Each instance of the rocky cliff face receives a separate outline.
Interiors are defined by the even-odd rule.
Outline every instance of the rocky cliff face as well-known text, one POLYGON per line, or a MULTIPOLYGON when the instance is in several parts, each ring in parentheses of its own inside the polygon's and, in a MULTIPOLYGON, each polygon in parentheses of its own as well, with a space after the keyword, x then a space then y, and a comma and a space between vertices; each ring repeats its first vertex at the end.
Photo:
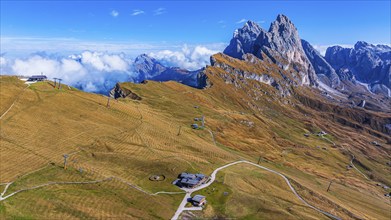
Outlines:
POLYGON ((264 59, 268 58, 285 70, 293 69, 292 75, 299 85, 317 85, 317 79, 314 68, 304 52, 298 32, 293 23, 284 15, 278 15, 277 19, 272 23, 268 32, 252 22, 247 22, 243 28, 235 31, 234 36, 229 46, 224 51, 224 53, 235 58, 242 58, 244 53, 251 53, 260 59, 264 59))
POLYGON ((252 21, 247 21, 243 27, 243 28, 235 30, 232 38, 229 45, 225 49, 223 53, 235 58, 241 59, 244 54, 253 52, 253 48, 255 41, 261 32, 262 31, 263 31, 261 27, 256 23, 252 21))
POLYGON ((373 45, 360 41, 355 44, 354 48, 344 48, 337 46, 329 47, 326 52, 325 59, 335 70, 341 79, 351 81, 355 83, 357 81, 363 83, 368 84, 368 88, 371 92, 388 96, 391 97, 390 87, 391 89, 391 47, 384 45, 373 45))
POLYGON ((318 51, 314 49, 310 43, 304 40, 301 40, 304 52, 314 68, 319 80, 323 83, 332 88, 338 88, 341 84, 340 78, 333 68, 318 51))
POLYGON ((293 23, 284 15, 278 15, 277 19, 271 24, 268 32, 262 31, 258 37, 254 45, 254 49, 253 53, 258 57, 262 57, 262 52, 266 54, 270 58, 277 63, 284 69, 293 68, 298 73, 295 77, 299 80, 300 85, 317 85, 316 76, 315 71, 303 50, 298 32, 293 23))
POLYGON ((134 93, 130 90, 125 88, 122 88, 120 84, 118 82, 115 87, 110 91, 110 97, 115 99, 122 98, 128 98, 136 100, 141 100, 141 97, 134 93))

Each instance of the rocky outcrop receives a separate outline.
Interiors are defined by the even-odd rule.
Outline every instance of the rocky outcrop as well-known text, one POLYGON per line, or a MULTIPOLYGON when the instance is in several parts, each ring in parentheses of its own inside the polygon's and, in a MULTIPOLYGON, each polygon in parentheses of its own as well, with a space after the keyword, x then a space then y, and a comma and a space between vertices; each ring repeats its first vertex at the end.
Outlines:
POLYGON ((304 52, 314 68, 319 80, 328 86, 332 88, 337 88, 340 86, 341 82, 338 75, 333 68, 318 51, 313 48, 311 44, 304 40, 301 40, 304 52))
POLYGON ((200 71, 197 75, 197 88, 202 89, 210 88, 213 84, 209 79, 206 73, 205 74, 205 70, 200 71))
MULTIPOLYGON (((273 87, 277 90, 281 97, 290 96, 290 91, 287 85, 287 81, 277 80, 268 73, 266 72, 254 72, 250 71, 245 68, 241 68, 241 65, 237 63, 234 65, 229 64, 230 62, 219 61, 215 56, 221 56, 225 60, 232 61, 233 58, 223 54, 218 54, 211 56, 211 66, 218 68, 227 73, 220 76, 227 84, 233 84, 235 87, 240 88, 244 85, 249 85, 251 81, 259 82, 273 87)), ((246 54, 242 56, 244 60, 240 63, 247 65, 263 65, 264 61, 257 58, 251 54, 246 54)))
POLYGON ((391 47, 384 45, 373 45, 359 40, 354 46, 354 48, 344 48, 337 46, 329 47, 326 52, 325 58, 330 65, 334 68, 336 72, 342 80, 348 80, 353 82, 357 81, 363 83, 368 84, 368 88, 371 92, 385 95, 390 97, 391 81, 391 47))
POLYGON ((135 100, 141 100, 142 98, 136 94, 131 91, 131 90, 124 88, 123 89, 119 83, 117 83, 115 87, 110 91, 110 97, 115 99, 122 98, 129 98, 135 100))

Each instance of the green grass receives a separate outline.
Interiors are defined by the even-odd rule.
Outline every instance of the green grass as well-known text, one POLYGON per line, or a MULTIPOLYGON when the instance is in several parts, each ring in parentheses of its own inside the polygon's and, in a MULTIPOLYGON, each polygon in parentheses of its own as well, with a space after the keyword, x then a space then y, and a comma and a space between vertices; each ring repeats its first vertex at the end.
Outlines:
POLYGON ((219 172, 216 177, 216 181, 210 185, 210 186, 199 191, 195 192, 193 196, 197 194, 201 195, 206 196, 207 204, 207 206, 212 206, 215 211, 221 215, 225 215, 226 211, 227 204, 232 196, 233 192, 228 185, 224 184, 223 181, 225 177, 225 175, 223 172, 219 172), (223 194, 227 192, 227 195, 223 194))

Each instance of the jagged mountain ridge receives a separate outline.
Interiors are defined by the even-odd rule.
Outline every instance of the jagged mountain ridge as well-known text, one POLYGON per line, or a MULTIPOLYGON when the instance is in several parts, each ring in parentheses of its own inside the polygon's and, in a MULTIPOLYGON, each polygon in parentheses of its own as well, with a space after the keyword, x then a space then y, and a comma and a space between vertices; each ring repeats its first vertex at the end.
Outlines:
POLYGON ((173 80, 174 81, 180 82, 186 85, 194 87, 198 87, 197 80, 197 75, 200 70, 191 71, 177 67, 167 67, 162 64, 156 59, 151 57, 146 54, 140 54, 135 60, 133 65, 135 71, 138 75, 137 82, 141 82, 144 80, 167 81, 173 80))
POLYGON ((290 72, 298 85, 317 85, 317 83, 315 71, 303 50, 297 29, 289 19, 287 16, 279 14, 277 18, 271 25, 268 31, 262 29, 259 25, 252 21, 248 21, 241 29, 235 30, 234 36, 230 43, 224 51, 224 53, 230 56, 241 59, 245 53, 250 53, 261 59, 270 59, 284 69, 293 68, 294 72, 290 72))
POLYGON ((391 84, 391 47, 384 45, 373 45, 359 40, 354 46, 354 48, 344 48, 337 46, 329 47, 326 51, 325 59, 333 67, 340 77, 340 78, 352 81, 356 80, 363 83, 368 84, 368 88, 371 92, 376 93, 384 94, 391 96, 390 92, 391 84))
POLYGON ((276 20, 271 24, 268 31, 262 29, 259 25, 252 21, 248 21, 242 28, 235 30, 233 38, 223 53, 235 58, 242 59, 245 53, 250 53, 261 59, 268 58, 285 70, 292 66, 294 71, 290 73, 295 78, 299 85, 307 85, 318 86, 319 82, 322 82, 321 89, 325 85, 341 92, 350 93, 358 92, 363 93, 371 92, 390 97, 390 76, 391 72, 390 65, 391 50, 389 46, 383 45, 373 45, 363 42, 358 42, 353 49, 337 46, 328 48, 325 58, 313 48, 311 44, 304 40, 300 39, 296 28, 286 15, 278 15, 276 20), (369 84, 368 91, 364 90, 360 82, 369 84))
POLYGON ((317 50, 308 42, 304 40, 301 40, 304 51, 311 63, 314 68, 319 80, 323 83, 332 88, 336 88, 340 86, 341 82, 340 78, 339 77, 333 68, 317 50))

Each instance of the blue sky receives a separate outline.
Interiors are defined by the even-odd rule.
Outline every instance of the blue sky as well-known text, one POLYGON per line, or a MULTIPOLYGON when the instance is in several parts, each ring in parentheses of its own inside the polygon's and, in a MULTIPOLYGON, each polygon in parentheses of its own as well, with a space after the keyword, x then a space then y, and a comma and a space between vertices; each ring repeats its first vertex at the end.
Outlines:
POLYGON ((87 0, 83 1, 71 0, 66 1, 0 0, 1 7, 0 24, 0 74, 33 75, 44 73, 50 78, 62 78, 66 84, 76 86, 86 91, 96 92, 110 90, 118 81, 128 81, 136 76, 131 66, 135 56, 145 52, 165 65, 194 70, 200 69, 209 63, 210 56, 224 49, 228 44, 235 29, 240 28, 249 19, 259 23, 263 28, 268 29, 271 22, 275 20, 278 14, 286 14, 293 22, 299 31, 300 36, 308 41, 322 53, 328 46, 337 44, 350 47, 357 41, 362 40, 372 43, 390 44, 391 33, 390 26, 390 1, 278 1, 149 1, 97 1, 87 0))
POLYGON ((220 49, 228 44, 234 30, 242 26, 244 21, 249 19, 259 22, 263 28, 268 29, 270 24, 276 17, 280 13, 287 15, 298 28, 300 36, 315 45, 329 45, 336 44, 351 45, 360 39, 368 42, 390 44, 391 33, 390 26, 390 1, 215 1, 78 1, 1 1, 1 40, 2 52, 12 53, 14 49, 20 52, 27 51, 31 52, 40 48, 51 51, 97 49, 118 51, 123 47, 125 52, 130 51, 154 50, 180 48, 182 44, 195 45, 205 45, 215 49, 220 49))

